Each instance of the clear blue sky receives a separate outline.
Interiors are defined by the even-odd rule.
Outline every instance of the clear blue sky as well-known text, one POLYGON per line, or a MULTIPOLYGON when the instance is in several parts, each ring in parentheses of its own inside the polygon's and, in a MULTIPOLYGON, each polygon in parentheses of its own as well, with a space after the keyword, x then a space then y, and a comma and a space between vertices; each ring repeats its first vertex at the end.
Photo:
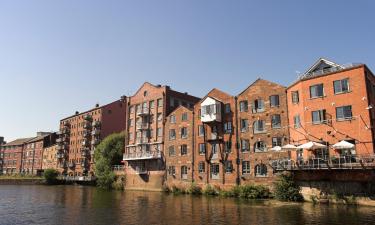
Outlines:
POLYGON ((174 0, 92 1, 77 1, 73 0, 59 1, 24 1, 10 0, 0 2, 0 136, 5 136, 7 141, 20 137, 34 136, 36 131, 57 130, 59 119, 71 115, 76 110, 81 111, 89 109, 96 103, 104 104, 135 91, 145 81, 169 85, 176 90, 186 91, 200 97, 215 87, 236 95, 259 76, 288 86, 296 78, 296 71, 303 71, 322 56, 340 63, 363 62, 375 71, 375 21, 374 16, 375 2, 371 0, 355 1, 246 1, 193 0, 179 1, 174 0))

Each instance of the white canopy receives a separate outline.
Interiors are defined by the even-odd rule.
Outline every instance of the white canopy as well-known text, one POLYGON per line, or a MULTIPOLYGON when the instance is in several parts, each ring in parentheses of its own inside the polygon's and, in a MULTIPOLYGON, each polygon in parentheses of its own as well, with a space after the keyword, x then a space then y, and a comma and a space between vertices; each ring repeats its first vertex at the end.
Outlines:
POLYGON ((288 150, 290 149, 291 150, 296 149, 298 148, 294 145, 290 144, 287 144, 283 146, 280 148, 288 150))
POLYGON ((322 144, 310 141, 311 142, 308 142, 299 146, 297 146, 297 148, 306 149, 312 150, 326 148, 326 146, 322 144))
POLYGON ((276 146, 272 148, 269 150, 276 151, 280 151, 282 148, 280 146, 276 146))
POLYGON ((354 144, 348 142, 344 140, 341 141, 333 145, 332 147, 336 149, 350 149, 354 148, 354 144))

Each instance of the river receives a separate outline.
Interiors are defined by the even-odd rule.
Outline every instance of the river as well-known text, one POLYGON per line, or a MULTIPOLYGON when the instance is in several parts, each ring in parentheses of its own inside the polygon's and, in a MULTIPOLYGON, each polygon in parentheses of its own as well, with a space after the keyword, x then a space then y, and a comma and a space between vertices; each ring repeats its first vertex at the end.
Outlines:
POLYGON ((124 191, 105 191, 86 186, 53 186, 31 185, 0 185, 0 225, 17 224, 27 225, 36 224, 40 225, 49 224, 88 224, 92 225, 99 224, 180 224, 265 224, 320 224, 324 225, 333 224, 343 225, 348 224, 375 224, 375 207, 362 207, 335 205, 314 205, 310 203, 282 203, 275 201, 243 201, 227 198, 181 195, 174 195, 156 192, 124 191))

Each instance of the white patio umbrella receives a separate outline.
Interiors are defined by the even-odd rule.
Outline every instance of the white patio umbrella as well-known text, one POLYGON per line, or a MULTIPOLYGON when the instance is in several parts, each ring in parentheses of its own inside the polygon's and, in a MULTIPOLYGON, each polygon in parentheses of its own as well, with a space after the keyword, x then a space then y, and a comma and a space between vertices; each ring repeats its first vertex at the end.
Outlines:
POLYGON ((306 149, 312 150, 326 148, 326 145, 325 145, 318 143, 310 141, 311 142, 308 142, 299 146, 297 146, 297 148, 306 149))
POLYGON ((348 142, 344 140, 341 141, 337 143, 332 146, 335 149, 350 149, 354 148, 354 144, 348 142))
POLYGON ((280 148, 287 150, 293 150, 298 148, 294 145, 290 144, 287 144, 285 145, 280 148))
POLYGON ((270 149, 272 151, 280 151, 282 148, 279 146, 275 146, 270 149))

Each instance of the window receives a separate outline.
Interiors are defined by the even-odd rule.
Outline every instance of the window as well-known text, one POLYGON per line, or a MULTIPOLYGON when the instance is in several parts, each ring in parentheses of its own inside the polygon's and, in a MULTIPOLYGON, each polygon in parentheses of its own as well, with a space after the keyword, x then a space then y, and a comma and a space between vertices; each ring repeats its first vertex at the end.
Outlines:
POLYGON ((282 138, 280 137, 273 137, 272 140, 272 147, 278 146, 282 146, 282 138))
POLYGON ((349 92, 349 83, 348 79, 344 79, 342 80, 337 80, 333 82, 334 88, 334 93, 337 94, 349 92))
POLYGON ((272 115, 271 118, 271 127, 274 128, 281 128, 281 116, 278 114, 274 114, 276 115, 272 115))
POLYGON ((202 160, 200 163, 199 161, 198 168, 199 173, 204 173, 205 171, 205 164, 202 160))
POLYGON ((254 122, 253 125, 253 132, 256 133, 262 133, 266 131, 265 128, 265 122, 262 120, 258 120, 254 122))
POLYGON ((181 155, 187 155, 187 145, 185 144, 183 145, 181 145, 180 148, 181 155))
POLYGON ((187 127, 184 127, 180 129, 181 137, 182 138, 187 138, 188 136, 188 131, 187 127))
POLYGON ((323 97, 324 95, 324 91, 323 84, 319 84, 311 86, 310 87, 310 98, 312 98, 323 97))
POLYGON ((203 125, 198 125, 198 136, 203 136, 204 134, 204 129, 203 125))
POLYGON ((232 133, 232 122, 228 122, 224 123, 224 132, 227 133, 232 133))
POLYGON ((326 110, 323 109, 323 110, 312 111, 312 120, 313 124, 320 124, 325 122, 326 120, 326 110))
POLYGON ((211 144, 212 159, 213 158, 217 158, 218 156, 218 150, 219 146, 218 145, 220 144, 211 144))
POLYGON ((162 113, 158 113, 157 115, 157 119, 158 121, 162 121, 163 118, 162 113))
POLYGON ((169 140, 173 140, 176 139, 176 134, 175 129, 170 129, 169 132, 169 140))
POLYGON ((250 151, 250 147, 249 140, 245 139, 241 139, 241 152, 248 152, 250 151))
POLYGON ((292 94, 292 103, 296 104, 299 103, 299 92, 297 91, 293 91, 291 92, 292 94))
POLYGON ((336 118, 338 121, 343 120, 348 120, 352 119, 352 106, 343 106, 339 107, 336 107, 336 118))
POLYGON ((224 105, 224 111, 227 115, 228 114, 231 112, 230 104, 228 103, 224 105))
POLYGON ((247 112, 248 110, 248 103, 245 99, 245 101, 240 101, 240 112, 247 112))
POLYGON ((170 146, 168 150, 169 150, 169 156, 175 156, 175 150, 174 146, 170 146))
POLYGON ((205 143, 200 143, 199 146, 199 153, 200 155, 204 155, 206 151, 206 147, 205 143))
POLYGON ((133 140, 133 133, 131 132, 129 132, 129 140, 133 140))
POLYGON ((248 130, 248 120, 246 119, 241 119, 241 124, 240 122, 241 126, 241 132, 247 132, 248 130))
POLYGON ((186 112, 182 114, 181 120, 183 121, 187 121, 188 120, 188 116, 186 112))
POLYGON ((225 152, 226 153, 231 153, 232 143, 231 141, 226 141, 224 146, 225 150, 224 148, 225 152))
POLYGON ((259 164, 255 166, 255 176, 258 177, 266 177, 267 175, 267 166, 264 164, 259 164))
POLYGON ((250 174, 250 161, 242 161, 242 174, 250 174))
POLYGON ((278 107, 279 105, 279 95, 274 95, 270 96, 270 107, 278 107))
POLYGON ((152 102, 151 100, 149 104, 151 109, 155 108, 154 107, 154 100, 152 100, 152 102))
POLYGON ((157 98, 157 105, 158 107, 162 107, 163 105, 163 101, 160 97, 158 100, 157 98))
POLYGON ((254 145, 254 152, 265 152, 266 150, 266 144, 262 141, 257 141, 254 145))
POLYGON ((172 176, 174 176, 176 174, 175 167, 176 166, 169 166, 168 169, 168 174, 172 176))
POLYGON ((256 100, 255 100, 252 106, 252 109, 253 113, 263 112, 264 110, 264 101, 262 99, 258 99, 256 100))
POLYGON ((210 170, 211 174, 211 179, 219 179, 219 168, 220 168, 219 164, 215 163, 213 164, 211 164, 211 172, 210 170))
POLYGON ((217 106, 214 104, 210 104, 212 105, 206 105, 201 107, 201 115, 202 117, 206 115, 209 115, 216 114, 217 110, 217 106))
POLYGON ((187 179, 188 178, 187 174, 187 170, 188 170, 187 166, 181 166, 181 179, 187 179))
POLYGON ((179 105, 179 100, 178 99, 174 99, 172 107, 173 106, 178 107, 179 105))
POLYGON ((225 161, 225 172, 228 173, 232 173, 233 169, 233 166, 232 161, 225 161))
POLYGON ((170 118, 170 123, 172 124, 176 123, 176 116, 175 115, 171 115, 170 118))
POLYGON ((162 137, 163 134, 162 129, 163 128, 157 128, 157 135, 158 137, 162 137))
POLYGON ((130 106, 129 111, 130 113, 134 113, 134 106, 130 106))
POLYGON ((301 126, 300 116, 299 115, 295 115, 293 118, 294 122, 294 128, 300 128, 301 126))

